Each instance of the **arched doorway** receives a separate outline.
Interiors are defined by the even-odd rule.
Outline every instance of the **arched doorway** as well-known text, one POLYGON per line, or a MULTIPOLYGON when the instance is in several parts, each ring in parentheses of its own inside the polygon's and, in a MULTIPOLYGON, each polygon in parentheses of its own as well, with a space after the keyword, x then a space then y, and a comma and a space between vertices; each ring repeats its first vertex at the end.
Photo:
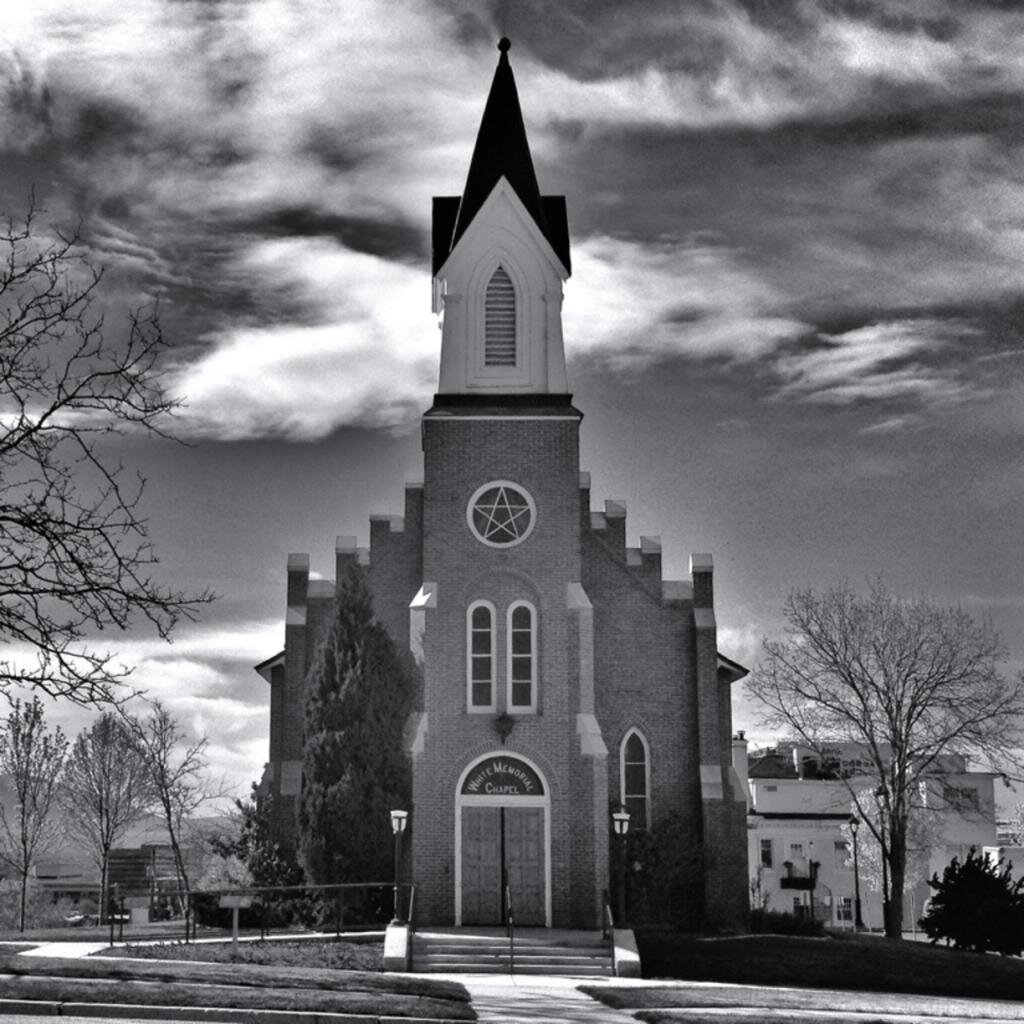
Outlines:
POLYGON ((510 890, 517 925, 550 926, 550 798, 546 781, 536 765, 520 755, 496 751, 474 761, 460 776, 456 790, 455 881, 455 920, 458 925, 501 925, 505 919, 505 889, 510 890))

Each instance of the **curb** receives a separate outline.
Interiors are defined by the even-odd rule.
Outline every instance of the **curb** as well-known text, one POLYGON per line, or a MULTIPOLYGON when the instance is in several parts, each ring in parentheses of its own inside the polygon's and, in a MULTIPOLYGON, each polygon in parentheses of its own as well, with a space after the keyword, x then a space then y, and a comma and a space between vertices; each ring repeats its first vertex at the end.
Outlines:
POLYGON ((208 1022, 208 1024, 288 1024, 294 1020, 303 1024, 468 1024, 464 1021, 447 1021, 443 1019, 350 1014, 316 1011, 246 1009, 66 1002, 0 999, 0 1017, 11 1014, 24 1014, 48 1017, 132 1018, 139 1019, 208 1022))

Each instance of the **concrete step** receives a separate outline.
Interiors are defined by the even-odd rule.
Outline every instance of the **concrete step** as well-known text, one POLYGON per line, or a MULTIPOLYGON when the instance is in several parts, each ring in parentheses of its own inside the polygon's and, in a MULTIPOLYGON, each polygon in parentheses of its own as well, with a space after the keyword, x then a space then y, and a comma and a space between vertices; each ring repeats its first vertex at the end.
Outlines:
POLYGON ((557 936, 545 937, 534 932, 515 940, 514 957, 510 958, 508 937, 491 934, 456 933, 424 935, 414 935, 412 945, 412 968, 414 972, 435 973, 509 973, 511 962, 515 973, 579 977, 607 977, 613 974, 612 960, 606 944, 601 941, 600 936, 574 935, 571 943, 557 936))
POLYGON ((443 965, 414 963, 412 969, 414 973, 428 974, 433 973, 449 975, 468 974, 508 974, 513 973, 517 975, 575 978, 604 978, 613 976, 612 968, 608 966, 569 967, 557 965, 522 964, 517 958, 511 971, 508 961, 495 961, 484 964, 477 962, 456 963, 443 965))
MULTIPOLYGON (((508 941, 491 943, 465 944, 455 942, 421 943, 414 940, 412 947, 414 951, 433 952, 463 952, 467 954, 506 954, 510 950, 508 941)), ((559 955, 570 951, 575 955, 597 956, 604 955, 607 951, 607 946, 603 949, 591 947, 575 947, 521 943, 517 941, 513 944, 517 955, 521 952, 542 955, 559 955)))

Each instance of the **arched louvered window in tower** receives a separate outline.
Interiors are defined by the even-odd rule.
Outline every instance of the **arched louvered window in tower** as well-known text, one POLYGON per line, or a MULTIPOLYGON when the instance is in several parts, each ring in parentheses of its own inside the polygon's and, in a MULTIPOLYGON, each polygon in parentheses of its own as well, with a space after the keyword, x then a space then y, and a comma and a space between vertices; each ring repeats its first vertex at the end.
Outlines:
POLYGON ((503 267, 498 266, 488 283, 485 295, 484 354, 484 363, 486 367, 516 366, 516 304, 514 287, 510 277, 503 267))

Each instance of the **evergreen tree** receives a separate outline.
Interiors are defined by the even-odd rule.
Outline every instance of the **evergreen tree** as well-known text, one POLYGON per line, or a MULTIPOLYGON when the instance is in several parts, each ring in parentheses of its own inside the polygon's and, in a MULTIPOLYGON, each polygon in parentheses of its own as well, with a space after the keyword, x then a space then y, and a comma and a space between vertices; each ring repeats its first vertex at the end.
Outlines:
POLYGON ((293 850, 283 846, 276 840, 272 826, 272 798, 268 795, 259 796, 257 786, 253 783, 251 796, 248 800, 234 799, 238 823, 237 833, 214 837, 210 844, 214 854, 225 859, 236 858, 243 863, 251 875, 251 884, 255 886, 286 886, 303 884, 302 868, 297 864, 293 850))
POLYGON ((354 565, 339 582, 335 618, 308 675, 302 795, 299 812, 300 857, 311 884, 384 881, 393 877, 393 839, 388 811, 411 806, 411 773, 402 735, 416 695, 412 660, 400 653, 383 625, 374 618, 371 598, 362 569, 354 565))
POLYGON ((962 864, 956 857, 944 870, 942 881, 935 874, 929 884, 935 892, 920 924, 933 943, 943 939, 953 944, 954 948, 979 952, 993 951, 1007 955, 1019 955, 1024 947, 1024 879, 1012 879, 1012 866, 1000 858, 997 864, 977 854, 973 847, 962 864))

